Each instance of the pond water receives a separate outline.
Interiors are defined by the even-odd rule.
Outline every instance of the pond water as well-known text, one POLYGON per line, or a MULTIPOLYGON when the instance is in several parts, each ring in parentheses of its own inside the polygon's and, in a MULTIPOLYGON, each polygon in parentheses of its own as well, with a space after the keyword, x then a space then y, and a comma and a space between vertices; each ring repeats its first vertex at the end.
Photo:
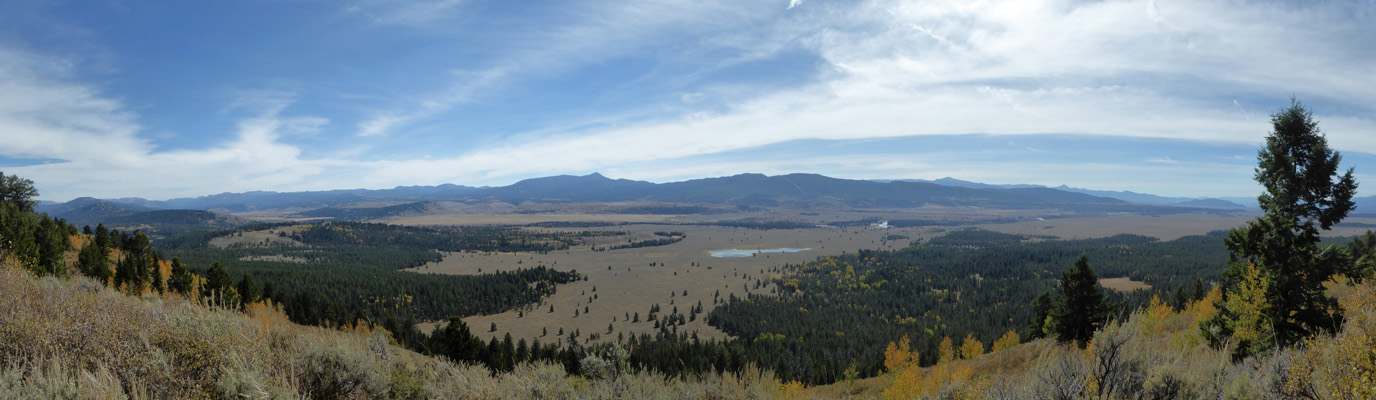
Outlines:
POLYGON ((760 253, 791 253, 812 250, 809 248, 779 248, 775 249, 750 249, 746 250, 738 249, 732 249, 714 250, 709 252, 712 257, 732 258, 743 257, 750 257, 755 254, 760 253))

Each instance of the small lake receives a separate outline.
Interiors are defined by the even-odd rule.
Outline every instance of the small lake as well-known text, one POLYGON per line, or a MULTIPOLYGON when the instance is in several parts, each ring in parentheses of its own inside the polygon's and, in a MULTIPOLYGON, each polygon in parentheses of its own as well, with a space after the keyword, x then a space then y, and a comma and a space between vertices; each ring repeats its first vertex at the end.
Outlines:
POLYGON ((779 248, 775 249, 751 249, 747 250, 737 249, 732 249, 714 250, 709 252, 712 257, 730 258, 749 257, 759 253, 791 253, 811 250, 811 248, 779 248))

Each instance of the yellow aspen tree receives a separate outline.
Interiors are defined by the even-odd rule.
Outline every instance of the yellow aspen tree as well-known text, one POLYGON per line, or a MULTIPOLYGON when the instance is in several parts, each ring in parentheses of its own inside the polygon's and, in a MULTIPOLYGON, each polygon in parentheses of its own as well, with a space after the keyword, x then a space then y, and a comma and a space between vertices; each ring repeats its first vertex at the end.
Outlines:
POLYGON ((908 368, 898 372, 891 385, 882 391, 881 396, 885 399, 893 400, 918 398, 923 395, 923 389, 927 382, 923 382, 924 374, 921 368, 908 368))
POLYGON ((1193 315, 1194 320, 1197 324, 1210 319, 1217 315, 1218 311, 1216 304, 1222 300, 1222 289, 1218 286, 1214 286, 1203 299, 1191 303, 1186 309, 1189 314, 1193 315))
POLYGON ((984 353, 985 349, 984 344, 974 337, 972 333, 968 333, 962 344, 960 350, 962 360, 963 359, 972 359, 984 353))
POLYGON ((1270 288, 1270 280, 1258 266, 1249 262, 1245 268, 1241 281, 1235 292, 1224 301, 1225 307, 1236 316, 1230 322, 1229 327, 1233 332, 1232 336, 1238 340, 1239 351, 1250 354, 1270 348, 1274 341, 1269 314, 1271 304, 1267 296, 1270 288))
POLYGON ((952 339, 948 336, 945 336, 939 346, 939 358, 938 363, 941 364, 947 363, 955 359, 955 352, 952 339))
POLYGON ((898 343, 890 342, 885 351, 884 365, 886 370, 890 372, 895 372, 903 370, 914 364, 912 354, 910 350, 910 341, 908 336, 904 335, 898 343))
POLYGON ((1145 313, 1145 326, 1149 328, 1155 328, 1174 313, 1169 306, 1157 296, 1153 295, 1147 308, 1145 313))
POLYGON ((993 343, 992 351, 995 352, 1012 347, 1020 343, 1020 337, 1015 331, 1010 330, 993 343))
POLYGON ((780 386, 780 394, 782 399, 803 399, 807 398, 806 394, 806 390, 803 384, 798 381, 791 381, 780 386))

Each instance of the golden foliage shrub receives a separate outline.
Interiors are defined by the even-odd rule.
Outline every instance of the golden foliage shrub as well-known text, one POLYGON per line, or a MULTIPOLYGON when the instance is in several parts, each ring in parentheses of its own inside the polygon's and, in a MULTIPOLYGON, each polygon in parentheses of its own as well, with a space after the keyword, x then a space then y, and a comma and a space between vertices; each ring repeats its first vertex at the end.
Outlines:
POLYGON ((993 343, 991 352, 997 352, 1020 344, 1021 340, 1020 336, 1014 330, 1010 330, 993 343))

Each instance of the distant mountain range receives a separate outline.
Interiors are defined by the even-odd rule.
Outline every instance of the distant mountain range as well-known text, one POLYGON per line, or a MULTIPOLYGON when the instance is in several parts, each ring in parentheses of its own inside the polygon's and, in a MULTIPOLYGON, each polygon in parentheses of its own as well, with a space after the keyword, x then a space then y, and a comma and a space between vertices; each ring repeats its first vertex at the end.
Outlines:
POLYGON ((1047 209, 1067 211, 1168 213, 1172 212, 1241 210, 1245 207, 1226 200, 1171 198, 1146 194, 1031 185, 990 185, 948 178, 932 181, 895 180, 885 181, 839 179, 813 174, 768 175, 748 174, 658 184, 650 182, 608 178, 596 173, 583 176, 563 175, 529 179, 501 187, 473 187, 448 184, 435 186, 410 186, 379 190, 356 189, 307 192, 275 192, 259 191, 157 201, 134 198, 103 200, 82 197, 66 203, 44 203, 38 210, 75 222, 104 221, 160 210, 203 210, 222 214, 270 210, 310 217, 350 219, 423 214, 444 208, 435 202, 484 203, 585 203, 626 202, 707 204, 722 207, 857 208, 902 208, 928 205, 1009 209, 1047 209), (391 203, 396 205, 367 207, 369 203, 391 203))
POLYGON ((1007 189, 1048 188, 1064 191, 1117 199, 1132 203, 1160 205, 1176 205, 1207 208, 1234 209, 1241 209, 1256 208, 1255 199, 1219 198, 1194 198, 1168 197, 1128 191, 1110 191, 1075 188, 1063 185, 1054 188, 1041 185, 1021 184, 1010 184, 1006 185, 988 184, 966 181, 948 177, 934 180, 876 180, 880 182, 891 182, 895 181, 932 183, 950 186, 983 189, 1007 189), (1241 200, 1250 207, 1240 204, 1237 200, 1241 200))

